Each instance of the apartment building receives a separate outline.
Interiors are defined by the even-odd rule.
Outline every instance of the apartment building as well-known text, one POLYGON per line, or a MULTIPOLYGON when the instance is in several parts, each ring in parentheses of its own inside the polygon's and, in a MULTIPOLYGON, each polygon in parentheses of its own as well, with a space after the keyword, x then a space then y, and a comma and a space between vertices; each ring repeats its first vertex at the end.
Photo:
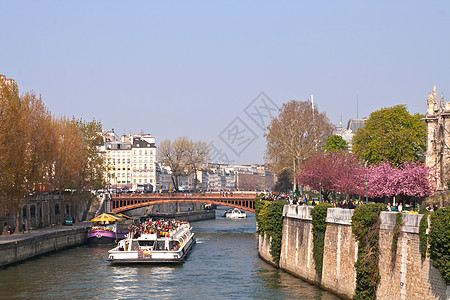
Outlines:
POLYGON ((113 188, 117 188, 143 186, 148 190, 154 191, 156 183, 156 169, 155 165, 156 159, 156 153, 155 138, 148 134, 142 134, 124 135, 118 138, 113 131, 104 132, 105 143, 103 149, 105 153, 108 166, 108 184, 113 188))

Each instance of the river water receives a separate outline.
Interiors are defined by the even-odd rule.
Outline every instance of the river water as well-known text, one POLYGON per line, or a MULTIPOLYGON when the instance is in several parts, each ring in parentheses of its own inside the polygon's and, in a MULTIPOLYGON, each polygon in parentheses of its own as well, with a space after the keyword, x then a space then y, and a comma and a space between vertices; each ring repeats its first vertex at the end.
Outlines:
POLYGON ((217 219, 191 223, 196 236, 197 242, 184 264, 175 266, 168 265, 160 266, 111 266, 105 260, 110 246, 82 246, 46 255, 11 266, 0 270, 0 299, 154 299, 298 299, 335 300, 339 298, 310 284, 272 267, 260 259, 257 254, 257 239, 254 214, 243 220, 230 220, 222 217, 223 211, 217 210, 217 219))

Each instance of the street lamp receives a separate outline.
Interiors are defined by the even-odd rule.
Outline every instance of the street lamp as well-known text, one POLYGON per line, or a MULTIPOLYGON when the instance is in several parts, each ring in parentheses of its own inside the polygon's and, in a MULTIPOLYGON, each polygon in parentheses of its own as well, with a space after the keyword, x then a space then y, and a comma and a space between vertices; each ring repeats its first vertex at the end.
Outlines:
POLYGON ((321 180, 319 180, 319 203, 321 203, 321 184, 322 186, 321 180))
POLYGON ((366 188, 366 204, 368 204, 368 179, 365 179, 364 181, 366 188))

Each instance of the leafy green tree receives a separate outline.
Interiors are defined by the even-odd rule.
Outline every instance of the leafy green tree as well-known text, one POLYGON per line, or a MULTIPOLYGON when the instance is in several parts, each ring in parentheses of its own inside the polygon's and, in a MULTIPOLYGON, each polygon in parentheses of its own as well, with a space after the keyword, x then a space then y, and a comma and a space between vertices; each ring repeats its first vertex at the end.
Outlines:
POLYGON ((375 165, 385 161, 395 167, 406 161, 424 161, 424 156, 426 148, 426 124, 420 120, 425 116, 418 114, 411 115, 408 111, 405 105, 398 105, 388 108, 383 108, 370 114, 370 118, 365 123, 364 127, 359 129, 353 137, 353 145, 352 150, 357 156, 371 165, 375 165))
POLYGON ((327 139, 324 146, 321 148, 325 151, 348 151, 348 144, 341 136, 337 135, 332 135, 327 138, 327 139))
POLYGON ((274 187, 274 191, 278 193, 288 192, 291 191, 293 186, 292 181, 292 177, 290 173, 287 169, 285 169, 278 175, 277 180, 274 187))

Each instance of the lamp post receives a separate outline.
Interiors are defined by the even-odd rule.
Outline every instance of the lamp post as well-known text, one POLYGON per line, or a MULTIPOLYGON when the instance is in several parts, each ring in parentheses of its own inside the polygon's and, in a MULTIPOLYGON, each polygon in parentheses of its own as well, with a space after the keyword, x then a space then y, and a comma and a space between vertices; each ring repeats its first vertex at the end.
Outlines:
POLYGON ((319 180, 319 203, 321 203, 321 184, 322 186, 321 180, 319 180))
POLYGON ((366 188, 366 204, 368 204, 368 179, 365 179, 364 181, 366 188))

